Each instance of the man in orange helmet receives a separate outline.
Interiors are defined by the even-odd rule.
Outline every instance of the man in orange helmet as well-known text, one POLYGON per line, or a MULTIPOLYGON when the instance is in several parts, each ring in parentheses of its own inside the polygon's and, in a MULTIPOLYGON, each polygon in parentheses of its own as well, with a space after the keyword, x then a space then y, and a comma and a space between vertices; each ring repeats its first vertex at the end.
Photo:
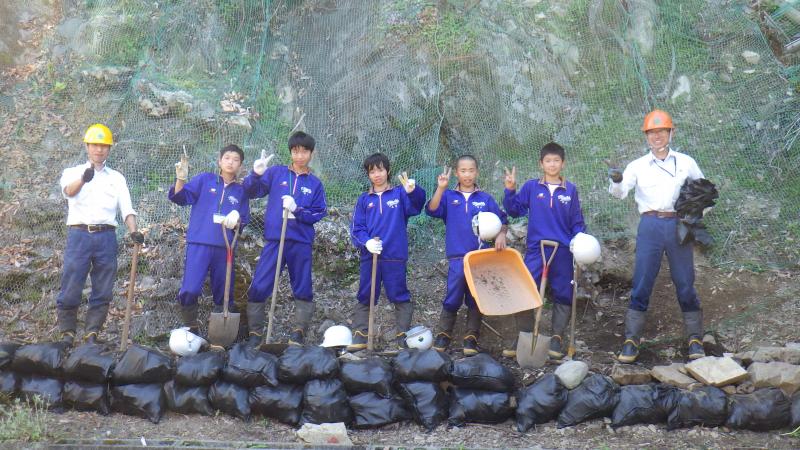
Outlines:
POLYGON ((641 216, 637 234, 634 275, 630 301, 625 320, 625 340, 617 360, 623 363, 632 363, 637 359, 649 301, 664 253, 667 255, 671 276, 676 289, 676 295, 682 311, 688 344, 687 357, 692 360, 705 356, 701 339, 703 333, 702 310, 694 286, 693 243, 679 244, 677 235, 678 220, 674 206, 684 181, 703 178, 703 174, 693 158, 670 148, 674 127, 671 116, 665 112, 657 109, 645 115, 642 130, 645 134, 649 150, 647 154, 629 163, 624 171, 615 168, 609 169, 610 186, 609 193, 620 199, 625 198, 631 189, 635 189, 635 200, 641 216))
POLYGON ((57 298, 57 320, 62 341, 69 345, 73 343, 77 326, 77 313, 87 276, 91 276, 91 289, 85 321, 84 341, 94 342, 106 319, 112 297, 112 292, 117 270, 117 254, 116 219, 118 209, 134 243, 144 243, 143 233, 137 231, 136 218, 126 181, 123 175, 109 167, 106 163, 114 139, 109 128, 101 124, 94 124, 87 129, 84 138, 88 161, 79 165, 65 169, 60 179, 61 192, 68 203, 67 238, 60 292, 57 298))

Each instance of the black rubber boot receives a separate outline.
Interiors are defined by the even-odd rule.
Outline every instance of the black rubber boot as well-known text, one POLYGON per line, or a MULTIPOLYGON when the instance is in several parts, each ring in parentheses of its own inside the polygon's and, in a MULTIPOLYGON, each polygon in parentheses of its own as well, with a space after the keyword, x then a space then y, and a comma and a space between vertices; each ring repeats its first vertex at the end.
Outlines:
POLYGON ((463 342, 463 352, 465 356, 471 356, 475 355, 479 352, 478 347, 478 339, 480 335, 482 316, 481 312, 477 308, 468 308, 467 313, 467 321, 466 326, 467 332, 464 337, 463 342))
POLYGON ((254 347, 258 347, 261 345, 263 338, 263 331, 266 318, 265 310, 266 306, 266 303, 256 303, 248 302, 246 308, 248 328, 248 337, 247 341, 249 346, 254 347))
POLYGON ((288 345, 303 346, 305 341, 305 336, 303 330, 297 328, 292 331, 289 338, 288 345))
POLYGON ((196 303, 192 305, 181 305, 181 315, 183 326, 189 328, 189 331, 195 334, 199 334, 200 322, 199 324, 198 315, 199 305, 196 303))
POLYGON ((442 352, 446 352, 452 340, 452 335, 457 317, 457 312, 452 312, 442 308, 437 326, 437 334, 434 340, 433 348, 438 351, 442 352))
POLYGON ((72 346, 74 342, 77 325, 77 318, 78 308, 73 308, 67 309, 57 308, 57 317, 58 327, 61 337, 61 341, 68 346, 72 346))
POLYGON ((625 340, 617 360, 622 363, 629 364, 635 362, 639 354, 639 347, 642 333, 646 319, 646 313, 638 310, 628 309, 626 313, 625 326, 625 340))
POLYGON ((351 352, 362 350, 367 348, 369 309, 369 304, 356 303, 353 313, 352 329, 354 330, 352 344, 347 347, 347 350, 351 352))
POLYGON ((394 303, 395 313, 395 319, 396 333, 405 335, 406 332, 410 329, 413 313, 413 303, 410 302, 394 303))
POLYGON ((687 312, 683 312, 685 329, 688 339, 687 358, 690 360, 698 359, 706 356, 702 342, 703 328, 703 319, 702 310, 687 312))
MULTIPOLYGON (((525 332, 532 333, 534 327, 535 315, 535 309, 520 312, 513 315, 517 331, 520 332, 525 332)), ((516 349, 518 341, 518 334, 515 336, 511 347, 502 350, 502 356, 509 358, 516 358, 516 349)))
POLYGON ((564 354, 563 337, 565 337, 571 314, 571 305, 566 305, 557 303, 553 303, 552 314, 551 318, 552 334, 548 354, 550 358, 557 360, 563 359, 564 354))
POLYGON ((304 345, 304 338, 312 321, 315 310, 315 303, 311 301, 297 300, 294 301, 295 307, 295 327, 290 336, 289 344, 294 345, 304 345), (295 332, 300 331, 299 335, 295 332))

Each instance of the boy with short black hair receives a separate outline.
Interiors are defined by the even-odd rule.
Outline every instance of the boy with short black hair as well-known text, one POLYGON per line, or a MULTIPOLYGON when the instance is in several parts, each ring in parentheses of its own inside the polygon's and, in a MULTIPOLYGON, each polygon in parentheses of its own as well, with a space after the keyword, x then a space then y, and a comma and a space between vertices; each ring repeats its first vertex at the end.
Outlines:
MULTIPOLYGON (((573 257, 570 246, 574 236, 586 229, 576 186, 560 175, 565 163, 565 151, 560 145, 551 142, 541 147, 539 162, 544 174, 540 179, 528 180, 517 193, 516 188, 516 167, 505 171, 505 191, 503 204, 510 217, 528 216, 525 264, 539 286, 541 281, 543 266, 540 241, 544 239, 556 241, 563 247, 558 249, 548 271, 548 280, 553 299, 552 324, 552 335, 549 352, 551 359, 562 359, 564 354, 562 339, 571 314, 572 294, 573 257)), ((533 327, 533 311, 526 311, 515 315, 518 331, 531 332, 533 327)), ((505 357, 516 357, 516 349, 502 350, 505 357)), ((553 250, 545 249, 545 256, 549 258, 553 250)))
POLYGON ((266 319, 265 311, 266 299, 272 294, 284 209, 288 214, 283 256, 280 267, 286 266, 289 272, 291 285, 295 301, 295 323, 289 339, 289 345, 303 345, 315 309, 312 286, 312 246, 315 235, 314 225, 327 215, 325 191, 321 181, 312 173, 309 166, 315 147, 315 139, 304 132, 296 132, 289 137, 288 142, 292 162, 289 166, 280 165, 266 168, 273 155, 267 156, 262 152, 261 158, 255 161, 252 173, 245 178, 244 184, 250 198, 259 198, 269 195, 264 215, 264 231, 265 245, 261 253, 248 294, 247 312, 250 344, 255 346, 260 344, 266 319))
POLYGON ((397 334, 396 338, 399 349, 405 347, 405 337, 411 323, 413 308, 406 282, 406 265, 408 257, 408 246, 407 225, 409 217, 420 214, 425 201, 425 191, 416 185, 414 180, 408 178, 405 172, 399 175, 401 186, 391 187, 390 182, 390 163, 388 157, 381 153, 375 153, 365 159, 363 166, 372 187, 358 198, 351 225, 351 238, 354 245, 360 249, 360 280, 353 320, 354 338, 347 350, 354 351, 363 349, 367 347, 369 307, 371 284, 372 254, 379 255, 376 276, 376 303, 382 284, 390 302, 394 304, 397 334))

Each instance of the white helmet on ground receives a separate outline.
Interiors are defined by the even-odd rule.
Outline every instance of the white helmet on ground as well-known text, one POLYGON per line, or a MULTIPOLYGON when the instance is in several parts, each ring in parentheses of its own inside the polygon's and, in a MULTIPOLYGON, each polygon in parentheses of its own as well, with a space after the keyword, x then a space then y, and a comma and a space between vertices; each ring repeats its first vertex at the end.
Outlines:
POLYGON ((429 328, 420 325, 414 327, 407 332, 406 343, 409 348, 414 348, 422 350, 426 350, 432 347, 433 341, 433 336, 431 331, 429 328))
POLYGON ((352 336, 351 331, 348 327, 340 325, 335 325, 328 328, 324 333, 324 338, 321 347, 335 347, 348 346, 352 344, 352 336))
POLYGON ((599 260, 601 253, 601 248, 600 244, 596 238, 590 235, 580 232, 573 239, 571 243, 571 250, 576 262, 584 265, 593 264, 599 260))
POLYGON ((189 331, 189 327, 183 327, 172 330, 170 334, 169 345, 171 351, 179 356, 185 356, 197 354, 201 347, 206 344, 206 340, 189 331))
POLYGON ((480 212, 472 217, 472 227, 474 234, 482 240, 494 240, 500 232, 502 225, 500 218, 495 214, 491 212, 480 212))

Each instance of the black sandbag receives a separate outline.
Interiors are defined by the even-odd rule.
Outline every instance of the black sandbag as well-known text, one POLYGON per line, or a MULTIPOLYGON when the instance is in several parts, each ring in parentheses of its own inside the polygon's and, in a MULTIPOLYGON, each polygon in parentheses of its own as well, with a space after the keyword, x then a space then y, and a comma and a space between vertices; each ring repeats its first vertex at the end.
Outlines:
POLYGON ((302 406, 304 386, 300 385, 284 384, 280 384, 275 387, 267 386, 263 386, 255 388, 250 392, 250 404, 252 413, 261 415, 275 419, 279 421, 293 426, 297 424, 300 420, 303 408, 302 406))
POLYGON ((167 408, 172 411, 184 414, 199 414, 209 416, 213 415, 215 411, 208 398, 209 386, 183 386, 178 384, 175 380, 171 380, 164 385, 164 391, 167 408))
POLYGON ((330 349, 324 347, 310 346, 303 347, 299 346, 289 346, 284 352, 278 360, 278 379, 282 382, 294 384, 303 384, 312 379, 324 379, 334 377, 338 374, 339 364, 334 352, 330 349))
POLYGON ((352 394, 356 394, 364 392, 373 392, 388 398, 393 396, 392 383, 393 376, 390 364, 382 358, 373 357, 357 361, 346 361, 342 363, 341 368, 340 380, 342 381, 348 393, 352 394))
POLYGON ((113 371, 113 381, 116 385, 139 384, 163 383, 172 378, 174 368, 172 359, 168 356, 154 349, 147 348, 139 345, 131 345, 124 353, 116 365, 113 371))
POLYGON ((715 427, 724 425, 727 419, 727 396, 721 389, 711 386, 703 386, 690 391, 682 390, 678 392, 674 406, 668 415, 667 426, 668 430, 680 428, 687 428, 697 425, 708 427, 715 427))
POLYGON ((0 374, 0 394, 10 396, 16 393, 19 387, 20 379, 19 375, 12 371, 2 371, 0 374))
POLYGON ((275 386, 278 384, 276 367, 277 363, 277 359, 274 355, 264 352, 253 346, 249 345, 244 341, 233 346, 230 350, 228 356, 228 361, 222 371, 222 379, 229 382, 245 387, 255 387, 265 385, 275 386))
POLYGON ((105 383, 100 384, 78 381, 68 381, 64 383, 63 394, 63 400, 66 405, 81 411, 92 411, 97 412, 103 415, 108 415, 111 413, 110 400, 108 394, 108 385, 105 383))
POLYGON ((517 395, 516 422, 517 431, 526 432, 534 425, 546 423, 557 418, 560 412, 567 402, 569 391, 554 374, 548 373, 533 384, 519 391, 517 395))
POLYGON ((219 379, 220 374, 225 366, 225 355, 220 352, 205 352, 194 355, 183 357, 177 360, 176 369, 174 377, 174 381, 183 386, 209 386, 219 379))
POLYGON ((446 353, 437 351, 432 349, 421 351, 417 349, 406 349, 399 352, 394 361, 394 375, 397 382, 404 383, 418 381, 429 381, 438 382, 448 380, 452 370, 453 364, 450 358, 446 353))
POLYGON ((110 379, 114 365, 114 354, 107 350, 106 346, 95 344, 85 344, 73 350, 67 359, 63 367, 65 377, 70 380, 80 381, 84 381, 97 384, 105 383, 110 379))
POLYGON ((354 415, 353 427, 358 428, 374 428, 393 423, 412 419, 411 412, 406 408, 405 403, 402 398, 396 397, 391 397, 387 398, 375 392, 363 392, 349 397, 349 403, 354 415))
POLYGON ((49 343, 45 343, 25 345, 18 348, 14 354, 13 360, 11 366, 12 370, 21 374, 33 374, 48 377, 58 378, 62 376, 62 367, 66 359, 67 353, 67 346, 62 342, 53 342, 49 343))
POLYGON ((573 426, 588 420, 611 416, 619 400, 619 386, 609 377, 598 374, 592 374, 583 380, 579 386, 569 392, 567 403, 558 416, 558 428, 573 426))
POLYGON ((61 380, 37 375, 29 375, 21 378, 18 392, 23 399, 27 401, 34 401, 34 397, 39 397, 40 400, 51 409, 58 410, 62 407, 62 396, 63 384, 61 380))
POLYGON ((399 389, 400 393, 406 401, 406 405, 411 409, 414 420, 428 431, 432 431, 443 421, 449 416, 449 408, 448 397, 445 391, 435 382, 419 381, 399 384, 399 389))
POLYGON ((512 416, 515 410, 511 406, 509 392, 497 392, 465 388, 455 387, 452 389, 448 423, 452 426, 461 426, 467 423, 480 423, 495 424, 503 422, 512 416))
POLYGON ((790 426, 793 430, 800 426, 800 390, 792 396, 791 402, 791 419, 790 426))
POLYGON ((4 343, 0 344, 0 370, 4 369, 12 363, 14 355, 16 351, 20 346, 20 344, 9 342, 4 343))
POLYGON ((149 384, 131 384, 111 387, 111 405, 113 411, 128 415, 141 417, 149 420, 153 423, 158 423, 166 410, 166 402, 162 388, 162 384, 151 383, 149 384))
POLYGON ((737 394, 730 396, 728 407, 729 415, 725 426, 734 429, 745 429, 755 431, 768 431, 782 428, 790 424, 791 416, 791 401, 779 388, 768 388, 757 390, 750 394, 737 394))
POLYGON ((669 403, 663 401, 678 390, 674 387, 660 384, 648 384, 646 385, 630 385, 621 387, 619 401, 612 415, 612 427, 628 426, 638 424, 656 424, 665 422, 671 409, 669 403))
POLYGON ((212 406, 220 411, 245 421, 249 421, 251 411, 249 401, 249 389, 223 380, 219 380, 209 387, 208 398, 212 406))
POLYGON ((468 357, 460 360, 454 361, 451 376, 453 384, 459 387, 500 392, 509 392, 513 390, 515 381, 513 375, 509 369, 498 362, 487 353, 481 353, 472 357, 468 357))
POLYGON ((300 424, 309 423, 315 424, 343 422, 346 426, 352 422, 353 418, 352 410, 349 406, 346 391, 341 381, 335 378, 321 380, 317 379, 307 382, 304 388, 303 401, 303 409, 300 424))

